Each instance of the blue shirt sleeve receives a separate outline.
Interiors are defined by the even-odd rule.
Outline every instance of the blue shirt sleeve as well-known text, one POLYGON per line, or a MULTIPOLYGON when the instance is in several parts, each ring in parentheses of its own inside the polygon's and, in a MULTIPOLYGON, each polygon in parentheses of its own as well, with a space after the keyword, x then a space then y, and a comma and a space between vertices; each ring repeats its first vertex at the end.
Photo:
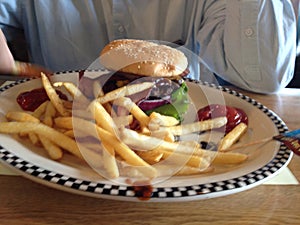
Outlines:
POLYGON ((204 22, 198 33, 198 39, 200 43, 200 56, 208 68, 223 79, 237 86, 251 91, 267 93, 275 92, 286 86, 292 78, 294 70, 296 51, 296 33, 295 18, 292 6, 289 0, 278 1, 260 0, 250 0, 244 1, 232 0, 227 2, 215 1, 206 7, 204 14, 204 22))

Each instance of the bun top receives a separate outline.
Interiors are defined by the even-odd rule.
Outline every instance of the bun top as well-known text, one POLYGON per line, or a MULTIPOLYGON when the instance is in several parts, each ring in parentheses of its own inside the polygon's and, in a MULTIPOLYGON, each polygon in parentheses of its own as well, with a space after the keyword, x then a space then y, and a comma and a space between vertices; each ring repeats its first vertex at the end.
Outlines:
POLYGON ((188 63, 186 56, 180 51, 174 48, 164 45, 148 41, 131 39, 121 39, 113 41, 104 47, 100 54, 100 63, 106 68, 111 70, 118 71, 140 75, 144 76, 167 77, 172 77, 177 76, 181 74, 187 69, 188 63))

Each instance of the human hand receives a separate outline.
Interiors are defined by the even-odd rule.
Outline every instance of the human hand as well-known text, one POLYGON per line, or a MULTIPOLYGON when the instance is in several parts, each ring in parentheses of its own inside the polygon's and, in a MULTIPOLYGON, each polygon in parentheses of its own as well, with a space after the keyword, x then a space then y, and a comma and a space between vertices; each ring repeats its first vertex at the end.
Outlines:
POLYGON ((25 77, 40 77, 41 73, 43 73, 47 75, 51 75, 49 74, 53 73, 49 70, 41 66, 29 63, 24 62, 14 61, 14 63, 11 73, 13 75, 25 77))
POLYGON ((45 73, 46 74, 52 74, 49 70, 42 67, 38 65, 31 64, 26 62, 23 62, 15 61, 11 52, 8 47, 5 36, 4 35, 1 29, 0 30, 0 73, 10 75, 12 75, 30 77, 36 77, 40 76, 41 72, 45 73))
POLYGON ((6 42, 6 39, 1 29, 0 30, 0 66, 0 72, 3 73, 11 73, 12 70, 14 66, 14 59, 10 51, 6 42))

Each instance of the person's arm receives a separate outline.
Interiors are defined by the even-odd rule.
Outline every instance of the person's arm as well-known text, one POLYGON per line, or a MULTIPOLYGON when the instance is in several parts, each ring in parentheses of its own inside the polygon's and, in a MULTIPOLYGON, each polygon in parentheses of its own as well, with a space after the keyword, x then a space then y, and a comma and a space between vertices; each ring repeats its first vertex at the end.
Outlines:
POLYGON ((50 74, 52 73, 48 70, 38 65, 31 64, 26 62, 23 62, 15 61, 13 56, 7 44, 6 39, 1 29, 0 30, 0 74, 5 74, 22 76, 26 76, 35 77, 40 76, 41 71, 42 72, 46 74, 50 74))
POLYGON ((14 59, 12 54, 9 49, 7 44, 6 39, 1 29, 0 30, 0 73, 10 73, 13 71, 14 65, 14 59))
POLYGON ((296 21, 293 6, 290 0, 275 1, 263 0, 249 0, 241 1, 237 0, 223 1, 208 1, 203 21, 198 37, 200 44, 200 56, 208 68, 225 80, 241 88, 256 92, 265 93, 275 92, 286 86, 293 77, 296 53, 296 21))

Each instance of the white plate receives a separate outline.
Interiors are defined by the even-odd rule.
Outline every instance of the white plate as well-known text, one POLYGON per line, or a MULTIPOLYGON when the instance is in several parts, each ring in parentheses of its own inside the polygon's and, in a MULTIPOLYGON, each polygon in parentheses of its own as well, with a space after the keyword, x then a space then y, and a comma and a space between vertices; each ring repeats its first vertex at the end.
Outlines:
MULTIPOLYGON (((228 195, 249 189, 263 183, 274 176, 289 163, 293 153, 278 142, 274 141, 267 144, 254 147, 249 147, 239 151, 249 154, 249 159, 240 165, 227 167, 217 167, 214 172, 200 175, 186 176, 174 176, 161 183, 153 184, 152 196, 148 201, 162 202, 167 201, 182 201, 204 199, 228 195)), ((28 178, 45 185, 69 192, 95 197, 129 201, 139 201, 133 187, 121 184, 117 184, 102 178, 87 165, 70 155, 66 155, 60 162, 51 161, 42 150, 17 140, 11 136, 0 134, 0 158, 2 162, 28 178)), ((232 90, 210 84, 188 80, 189 94, 198 109, 212 103, 223 103, 243 109, 249 117, 249 130, 240 143, 261 139, 283 133, 288 130, 285 124, 275 113, 256 101, 244 95, 232 90)), ((5 113, 9 110, 20 109, 16 102, 16 97, 19 93, 41 87, 40 79, 18 81, 0 89, 0 99, 1 111, 0 120, 3 120, 5 113)), ((65 72, 54 76, 52 79, 77 81, 78 72, 65 72)))

